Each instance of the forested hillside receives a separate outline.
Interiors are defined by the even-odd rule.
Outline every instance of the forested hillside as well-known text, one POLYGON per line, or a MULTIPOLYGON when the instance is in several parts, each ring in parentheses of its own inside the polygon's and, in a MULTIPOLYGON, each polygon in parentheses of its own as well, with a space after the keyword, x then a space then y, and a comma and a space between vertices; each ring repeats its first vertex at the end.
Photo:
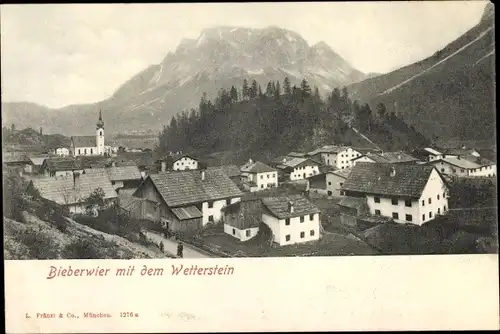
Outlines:
POLYGON ((59 134, 43 134, 43 130, 41 127, 38 131, 31 128, 27 128, 22 130, 16 130, 14 124, 11 128, 3 127, 2 134, 4 148, 8 150, 18 150, 41 151, 50 151, 60 147, 69 147, 70 143, 70 138, 59 134))
POLYGON ((213 103, 203 95, 198 110, 193 109, 179 113, 164 129, 159 138, 160 150, 164 153, 171 151, 183 151, 201 155, 228 150, 236 163, 252 157, 265 160, 292 151, 306 151, 325 144, 343 144, 361 148, 371 148, 375 146, 354 131, 352 126, 384 150, 408 149, 428 144, 428 140, 395 116, 386 112, 384 104, 378 105, 376 111, 372 111, 368 104, 361 105, 356 101, 350 99, 346 89, 340 90, 336 88, 324 100, 316 88, 312 89, 306 80, 302 80, 300 87, 292 86, 287 78, 282 82, 269 82, 264 90, 254 80, 250 85, 245 79, 240 90, 233 86, 229 91, 222 89, 213 103))

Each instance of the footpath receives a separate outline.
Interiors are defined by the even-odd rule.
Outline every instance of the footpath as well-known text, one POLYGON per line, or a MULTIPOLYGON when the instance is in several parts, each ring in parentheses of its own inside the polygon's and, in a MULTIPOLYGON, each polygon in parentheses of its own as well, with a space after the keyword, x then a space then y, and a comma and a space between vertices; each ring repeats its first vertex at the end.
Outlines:
MULTIPOLYGON (((177 256, 177 251, 178 241, 171 239, 166 238, 162 235, 156 232, 150 231, 143 231, 147 238, 152 241, 158 244, 162 241, 164 246, 164 251, 172 254, 177 256)), ((187 244, 183 242, 183 258, 212 258, 208 254, 200 252, 194 249, 187 244)))

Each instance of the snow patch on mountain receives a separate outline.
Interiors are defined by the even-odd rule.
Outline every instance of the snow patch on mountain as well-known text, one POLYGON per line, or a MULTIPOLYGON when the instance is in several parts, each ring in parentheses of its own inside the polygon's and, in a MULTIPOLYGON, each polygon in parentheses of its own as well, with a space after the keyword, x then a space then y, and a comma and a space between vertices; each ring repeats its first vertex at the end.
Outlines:
POLYGON ((259 69, 255 70, 247 70, 247 73, 251 75, 259 75, 264 74, 264 70, 262 69, 259 69))

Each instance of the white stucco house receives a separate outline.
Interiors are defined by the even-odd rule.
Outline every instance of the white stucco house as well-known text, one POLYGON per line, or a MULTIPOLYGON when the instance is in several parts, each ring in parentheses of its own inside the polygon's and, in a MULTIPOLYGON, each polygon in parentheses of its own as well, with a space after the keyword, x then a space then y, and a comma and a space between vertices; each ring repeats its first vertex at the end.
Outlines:
POLYGON ((353 167, 348 178, 344 183, 342 188, 347 196, 366 198, 370 214, 391 217, 395 222, 421 225, 448 211, 448 187, 445 180, 435 167, 430 165, 410 164, 389 164, 360 162, 353 167))
POLYGON ((429 164, 435 167, 443 174, 459 177, 492 177, 496 176, 496 163, 493 162, 486 159, 470 155, 468 156, 459 156, 451 156, 431 161, 429 164))
POLYGON ((56 149, 55 148, 54 153, 58 156, 63 157, 71 155, 70 154, 70 150, 67 148, 61 147, 56 149))
POLYGON ((268 197, 262 199, 263 208, 262 219, 263 223, 269 226, 273 234, 273 241, 281 246, 294 244, 318 240, 320 237, 320 223, 319 218, 320 210, 307 199, 299 195, 291 195, 287 196, 268 197))
POLYGON ((292 181, 301 180, 306 179, 312 176, 319 174, 319 163, 309 158, 301 158, 284 156, 278 158, 272 162, 273 167, 277 169, 281 178, 292 181))
POLYGON ((403 164, 415 164, 419 162, 419 159, 401 151, 394 152, 383 152, 379 153, 375 152, 370 152, 357 157, 352 160, 352 165, 354 166, 359 162, 380 163, 403 164))
POLYGON ((179 231, 196 230, 210 223, 216 223, 222 220, 222 208, 230 204, 240 201, 243 194, 236 185, 225 173, 215 170, 197 170, 161 172, 157 174, 149 174, 132 196, 143 199, 142 216, 146 219, 150 219, 159 222, 173 231, 179 231))
POLYGON ((199 163, 198 159, 197 159, 192 156, 185 154, 172 154, 165 157, 159 160, 161 164, 160 171, 166 171, 170 170, 176 171, 191 170, 195 170, 199 168, 199 163))
POLYGON ((240 201, 226 206, 221 209, 223 213, 224 232, 233 237, 241 241, 246 241, 256 236, 259 230, 259 226, 262 221, 262 204, 260 198, 252 198, 248 199, 243 199, 240 201))
POLYGON ((250 159, 247 163, 240 168, 241 174, 241 180, 244 188, 252 192, 263 190, 269 188, 278 187, 278 173, 277 169, 271 167, 259 161, 254 161, 250 159))
POLYGON ((325 165, 334 167, 338 169, 344 169, 352 167, 352 159, 353 159, 362 155, 360 152, 350 147, 344 146, 326 145, 313 151, 308 153, 308 156, 316 160, 322 161, 325 165))

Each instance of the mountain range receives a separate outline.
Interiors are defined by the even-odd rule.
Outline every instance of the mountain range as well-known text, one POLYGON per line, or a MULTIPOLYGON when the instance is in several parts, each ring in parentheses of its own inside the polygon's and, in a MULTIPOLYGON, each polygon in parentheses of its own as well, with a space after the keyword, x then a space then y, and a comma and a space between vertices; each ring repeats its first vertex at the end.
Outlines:
POLYGON ((174 52, 169 52, 160 64, 150 66, 127 81, 108 99, 94 104, 80 105, 73 105, 54 110, 30 103, 3 103, 4 124, 14 123, 18 128, 29 126, 36 128, 42 126, 45 132, 57 132, 67 134, 78 134, 92 131, 99 109, 103 110, 107 130, 112 132, 124 132, 135 129, 161 128, 162 124, 167 124, 172 116, 185 109, 197 107, 203 93, 207 93, 207 98, 214 98, 221 88, 241 87, 244 79, 255 80, 265 88, 270 80, 282 82, 285 77, 289 78, 292 84, 299 84, 303 77, 307 79, 311 87, 317 86, 321 93, 330 93, 333 88, 350 84, 364 79, 366 75, 353 67, 325 43, 321 42, 311 46, 297 33, 276 27, 269 27, 262 29, 227 27, 216 27, 203 30, 197 39, 183 39, 174 52))
POLYGON ((494 7, 492 3, 488 3, 478 24, 454 41, 424 60, 401 68, 386 74, 367 79, 361 82, 352 84, 348 88, 351 97, 375 106, 380 102, 385 104, 388 112, 394 112, 407 123, 429 138, 440 141, 444 139, 485 140, 495 141, 495 48, 494 25, 494 7))
POLYGON ((288 76, 292 84, 299 84, 303 77, 307 79, 311 87, 317 86, 321 94, 330 93, 333 88, 347 86, 350 97, 370 104, 374 111, 379 101, 386 105, 388 112, 394 112, 407 123, 429 138, 493 139, 495 134, 494 15, 493 5, 489 2, 479 23, 457 39, 428 58, 385 74, 363 73, 352 66, 325 43, 321 42, 311 46, 297 33, 276 27, 260 29, 229 27, 216 27, 203 30, 197 39, 184 39, 173 52, 168 53, 161 63, 150 66, 136 75, 119 87, 111 97, 95 104, 73 105, 58 109, 52 109, 26 102, 2 103, 3 124, 16 124, 17 128, 30 127, 37 129, 42 125, 45 133, 61 133, 66 135, 92 133, 99 109, 102 109, 108 133, 124 132, 140 129, 159 129, 181 110, 197 106, 203 93, 212 99, 222 87, 228 89, 233 85, 240 89, 245 78, 249 81, 255 79, 264 89, 270 80, 281 81, 288 76))

